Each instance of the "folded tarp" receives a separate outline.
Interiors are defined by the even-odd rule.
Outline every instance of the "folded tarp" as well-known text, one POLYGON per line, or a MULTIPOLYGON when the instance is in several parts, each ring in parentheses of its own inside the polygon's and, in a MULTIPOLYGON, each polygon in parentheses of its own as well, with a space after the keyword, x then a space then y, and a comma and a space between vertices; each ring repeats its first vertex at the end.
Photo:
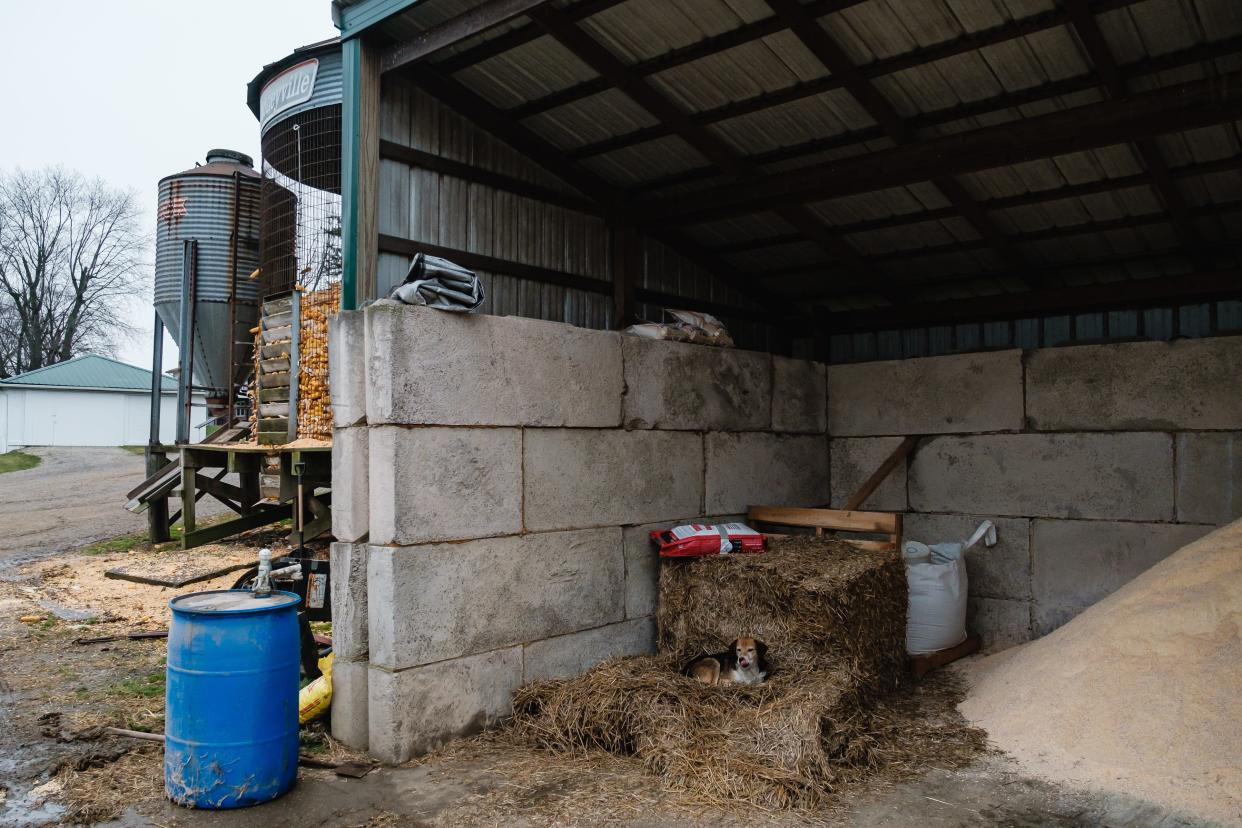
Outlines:
POLYGON ((478 308, 485 299, 484 288, 479 278, 471 271, 443 258, 417 253, 413 260, 405 281, 391 292, 390 298, 412 305, 421 305, 453 312, 469 312, 478 308))

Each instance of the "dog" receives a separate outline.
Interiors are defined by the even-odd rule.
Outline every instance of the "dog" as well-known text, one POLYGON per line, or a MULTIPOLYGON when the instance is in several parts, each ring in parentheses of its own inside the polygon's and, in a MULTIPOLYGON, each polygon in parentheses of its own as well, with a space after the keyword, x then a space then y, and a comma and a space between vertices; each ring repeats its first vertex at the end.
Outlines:
POLYGON ((734 641, 728 651, 712 655, 701 656, 688 663, 682 670, 682 674, 709 685, 734 684, 757 684, 766 681, 769 670, 766 659, 767 645, 754 637, 740 637, 734 641))

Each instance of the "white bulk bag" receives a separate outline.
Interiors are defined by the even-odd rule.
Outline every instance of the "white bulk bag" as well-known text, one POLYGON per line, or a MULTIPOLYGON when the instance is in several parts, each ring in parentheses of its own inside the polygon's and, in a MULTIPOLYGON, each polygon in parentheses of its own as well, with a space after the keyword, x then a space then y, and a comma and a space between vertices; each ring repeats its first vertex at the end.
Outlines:
POLYGON ((912 655, 924 654, 958 645, 966 639, 967 581, 964 553, 982 538, 987 546, 996 544, 996 531, 991 521, 984 521, 970 538, 963 542, 951 542, 929 545, 911 540, 902 545, 908 583, 907 652, 912 655))

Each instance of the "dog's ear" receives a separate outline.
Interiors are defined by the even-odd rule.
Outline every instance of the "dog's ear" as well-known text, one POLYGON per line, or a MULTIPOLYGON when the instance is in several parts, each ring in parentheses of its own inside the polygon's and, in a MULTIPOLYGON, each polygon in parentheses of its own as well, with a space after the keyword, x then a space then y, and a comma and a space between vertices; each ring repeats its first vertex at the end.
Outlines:
POLYGON ((730 653, 736 654, 739 639, 734 639, 729 646, 730 653))
POLYGON ((760 663, 766 664, 766 656, 768 649, 766 643, 761 640, 756 639, 756 646, 758 657, 760 663))

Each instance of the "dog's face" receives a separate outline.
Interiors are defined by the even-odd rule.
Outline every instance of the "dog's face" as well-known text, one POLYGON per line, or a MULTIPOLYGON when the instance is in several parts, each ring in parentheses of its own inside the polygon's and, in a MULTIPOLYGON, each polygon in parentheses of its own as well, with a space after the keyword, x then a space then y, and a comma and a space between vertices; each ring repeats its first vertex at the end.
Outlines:
POLYGON ((739 668, 744 669, 749 669, 753 666, 757 666, 766 648, 763 642, 751 637, 744 637, 736 640, 733 645, 739 668))

